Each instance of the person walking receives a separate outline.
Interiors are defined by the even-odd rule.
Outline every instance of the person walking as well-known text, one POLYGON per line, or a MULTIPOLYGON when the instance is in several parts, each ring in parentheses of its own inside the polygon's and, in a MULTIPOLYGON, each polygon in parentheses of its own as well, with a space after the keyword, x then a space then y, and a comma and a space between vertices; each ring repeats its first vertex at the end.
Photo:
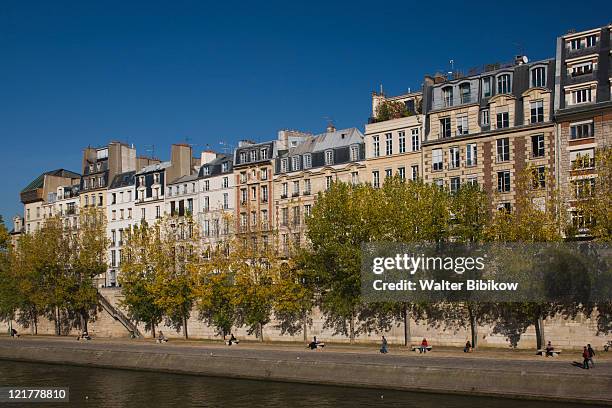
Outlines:
POLYGON ((591 365, 591 368, 595 367, 594 366, 593 357, 595 356, 595 352, 591 345, 589 344, 587 345, 587 349, 589 356, 589 358, 588 359, 591 365))
POLYGON ((386 354, 387 352, 388 354, 388 343, 386 338, 384 337, 386 336, 382 336, 382 344, 380 349, 380 353, 386 354))
POLYGON ((582 353, 583 359, 583 369, 589 369, 589 353, 587 348, 586 345, 583 349, 583 355, 582 353))

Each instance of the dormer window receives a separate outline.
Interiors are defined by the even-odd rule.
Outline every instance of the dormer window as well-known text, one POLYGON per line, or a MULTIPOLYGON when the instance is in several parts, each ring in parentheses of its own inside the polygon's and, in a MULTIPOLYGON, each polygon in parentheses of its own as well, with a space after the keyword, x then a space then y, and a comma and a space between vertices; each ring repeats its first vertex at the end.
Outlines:
POLYGON ((570 40, 570 49, 572 50, 576 50, 582 48, 582 43, 580 38, 576 38, 578 39, 574 39, 570 40))
POLYGON ((303 165, 304 169, 308 169, 312 167, 312 158, 311 154, 305 154, 303 157, 303 165))
POLYGON ((596 46, 598 41, 598 36, 594 34, 595 35, 590 35, 585 38, 586 46, 587 48, 596 46))
POLYGON ((442 92, 443 104, 444 107, 449 107, 453 105, 453 89, 451 86, 447 86, 449 87, 442 88, 442 92))
POLYGON ((280 168, 280 172, 284 172, 283 173, 287 171, 288 164, 288 160, 287 158, 283 158, 282 160, 281 158, 280 168))
POLYGON ((326 150, 325 153, 325 164, 328 165, 332 165, 334 161, 334 157, 333 150, 326 150))
POLYGON ((355 161, 359 160, 359 146, 357 145, 352 145, 350 148, 350 159, 351 161, 355 161))
POLYGON ((89 164, 89 172, 92 173, 94 168, 94 165, 93 164, 89 164))
POLYGON ((155 184, 159 184, 160 182, 160 174, 158 173, 154 173, 154 182, 155 184))
POLYGON ((210 170, 209 166, 204 166, 203 169, 203 175, 208 176, 210 174, 210 170))
POLYGON ((462 104, 469 103, 471 100, 471 93, 470 84, 468 83, 464 83, 459 86, 460 92, 461 102, 462 104))
POLYGON ((229 168, 229 163, 227 162, 223 162, 222 165, 222 172, 227 172, 229 168))
POLYGON ((257 151, 253 150, 251 151, 250 152, 250 161, 253 162, 257 160, 257 151))
POLYGON ((267 149, 264 148, 260 150, 261 161, 262 160, 267 160, 268 156, 268 152, 267 149))
POLYGON ((545 87, 546 85, 546 68, 544 67, 536 67, 531 70, 530 80, 531 78, 531 87, 545 87))
POLYGON ((98 172, 101 170, 101 163, 99 162, 97 163, 96 164, 96 168, 98 172))
POLYGON ((489 77, 487 77, 482 79, 482 96, 485 97, 490 97, 492 93, 491 90, 491 78, 489 77))
POLYGON ((497 93, 500 94, 505 94, 510 93, 512 92, 511 83, 511 76, 508 74, 503 74, 497 77, 497 93))
POLYGON ((247 157, 246 152, 241 152, 240 155, 240 163, 242 163, 246 162, 247 157))
POLYGON ((292 159, 292 170, 295 171, 300 170, 300 156, 293 156, 292 159))

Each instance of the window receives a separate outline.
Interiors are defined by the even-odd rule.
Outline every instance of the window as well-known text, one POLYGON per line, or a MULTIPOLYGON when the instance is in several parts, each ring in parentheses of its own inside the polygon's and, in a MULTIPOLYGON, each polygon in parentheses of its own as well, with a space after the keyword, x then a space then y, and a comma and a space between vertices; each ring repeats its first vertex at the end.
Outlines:
POLYGON ((573 65, 571 68, 571 73, 572 77, 575 77, 583 75, 592 73, 594 68, 593 62, 589 60, 589 62, 573 65))
POLYGON ((572 91, 572 103, 575 104, 591 102, 592 95, 591 88, 585 88, 583 89, 579 89, 572 91))
POLYGON ((222 188, 224 189, 229 187, 229 177, 223 177, 222 182, 222 188))
POLYGON ((203 211, 207 212, 208 210, 209 212, 210 204, 209 206, 210 200, 208 196, 205 196, 204 199, 203 207, 203 211))
POLYGON ((586 46, 587 47, 593 47, 597 45, 598 40, 598 36, 596 35, 590 35, 585 38, 586 46))
POLYGON ((466 166, 475 166, 477 163, 477 144, 475 143, 470 143, 466 145, 466 166))
POLYGON ((531 87, 545 87, 546 85, 546 68, 544 67, 536 67, 531 70, 531 87))
POLYGON ((111 204, 116 204, 117 202, 117 198, 116 193, 112 193, 111 198, 111 204))
POLYGON ((280 172, 287 172, 288 163, 288 159, 286 158, 282 158, 280 164, 280 172))
POLYGON ((304 182, 304 194, 308 195, 309 194, 311 193, 311 180, 309 179, 305 179, 304 182))
POLYGON ((228 209, 229 207, 229 194, 227 193, 223 193, 223 209, 228 209))
POLYGON ((570 125, 570 139, 583 139, 589 137, 594 137, 593 121, 588 121, 590 122, 574 123, 570 125))
POLYGON ((223 162, 222 164, 222 168, 221 171, 223 172, 227 172, 229 168, 229 163, 227 162, 223 162))
POLYGON ((300 170, 300 156, 293 156, 292 159, 292 171, 295 171, 300 170))
POLYGON ((391 178, 392 176, 392 169, 386 169, 385 172, 385 178, 391 178))
POLYGON ((156 217, 157 219, 161 218, 161 211, 160 206, 156 206, 156 217))
POLYGON ((490 113, 488 109, 485 109, 481 111, 481 122, 482 126, 489 126, 490 124, 490 113))
POLYGON ((511 76, 508 74, 503 74, 497 77, 497 92, 498 94, 502 94, 511 93, 511 76))
POLYGON ((587 149, 575 150, 570 151, 570 155, 571 169, 574 170, 593 168, 595 165, 594 152, 594 148, 587 149))
POLYGON ((580 199, 587 198, 593 196, 595 185, 595 178, 586 178, 584 179, 580 179, 573 181, 575 192, 575 198, 580 199))
POLYGON ((284 182, 286 183, 282 183, 282 191, 281 198, 287 198, 288 194, 288 183, 284 182))
POLYGON ((260 172, 260 176, 261 180, 267 180, 268 178, 268 169, 266 168, 262 168, 260 172))
POLYGON ((372 174, 372 184, 374 188, 379 188, 380 186, 380 178, 379 171, 373 171, 372 174))
POLYGON ((453 193, 457 193, 460 187, 460 177, 451 177, 450 180, 450 192, 453 193))
POLYGON ((334 159, 333 150, 326 150, 325 153, 325 164, 328 165, 332 165, 334 161, 334 159))
POLYGON ((544 166, 540 166, 533 169, 532 180, 533 188, 536 189, 541 188, 545 188, 546 182, 546 167, 544 166))
POLYGON ((417 165, 412 165, 411 168, 412 177, 412 181, 416 181, 418 179, 419 175, 419 166, 417 165))
POLYGON ((303 164, 304 169, 308 169, 312 167, 312 158, 311 154, 305 154, 303 157, 303 164))
POLYGON ((205 180, 204 183, 204 191, 209 191, 210 189, 210 182, 209 180, 205 180))
POLYGON ((467 175, 466 184, 467 184, 474 187, 478 186, 478 177, 475 175, 469 175, 468 177, 467 175))
POLYGON ((406 152, 406 148, 405 131, 401 131, 398 133, 399 139, 399 153, 401 154, 406 152))
POLYGON ((260 150, 260 154, 261 160, 266 160, 268 157, 268 150, 265 148, 264 148, 260 150))
POLYGON ((468 117, 467 115, 463 115, 459 116, 459 114, 456 119, 457 125, 457 130, 456 134, 459 135, 467 135, 469 131, 468 128, 468 117))
POLYGON ((459 86, 460 92, 461 103, 463 104, 468 103, 471 101, 471 93, 470 84, 468 83, 464 83, 459 86))
POLYGON ((399 167, 398 170, 398 175, 401 180, 404 181, 406 177, 406 171, 405 167, 399 167))
POLYGON ((451 127, 451 122, 450 117, 448 117, 440 119, 440 134, 442 138, 450 138, 452 134, 451 127))
POLYGON ((510 160, 509 139, 510 138, 500 138, 502 139, 497 139, 496 143, 497 151, 497 162, 501 162, 508 161, 510 160))
POLYGON ((326 176, 326 188, 329 189, 330 189, 332 184, 333 180, 332 176, 326 176))
POLYGON ((432 170, 434 171, 438 171, 442 170, 443 166, 443 156, 442 149, 433 149, 432 152, 432 170))
POLYGON ((416 151, 420 150, 420 145, 419 130, 420 129, 416 128, 411 130, 411 135, 412 151, 416 151))
POLYGON ((393 153, 393 149, 392 134, 390 133, 388 133, 384 136, 386 136, 386 155, 392 155, 393 153))
POLYGON ((380 147, 379 136, 373 136, 373 156, 375 157, 379 157, 380 155, 380 147))
POLYGON ((310 216, 312 212, 312 205, 308 204, 306 205, 304 205, 304 212, 305 216, 310 216))
POLYGON ((491 95, 491 78, 489 77, 485 78, 483 78, 482 83, 482 91, 483 97, 490 97, 491 95))
POLYGON ((436 178, 438 179, 434 179, 434 183, 437 187, 442 188, 444 187, 444 180, 441 178, 436 178))
POLYGON ((209 166, 205 166, 201 169, 203 170, 203 175, 206 176, 210 175, 210 170, 209 166))
POLYGON ((257 198, 257 187, 255 186, 251 186, 251 198, 252 200, 256 200, 257 198))
POLYGON ((253 162, 257 160, 257 151, 255 150, 251 150, 250 153, 250 161, 253 162))
POLYGON ((241 192, 241 204, 246 204, 247 200, 247 192, 246 188, 242 188, 240 192, 241 192))
POLYGON ((460 166, 460 152, 459 147, 451 147, 449 150, 449 160, 450 160, 449 164, 449 168, 454 169, 459 168, 460 166))
POLYGON ((111 244, 112 246, 116 246, 116 230, 112 230, 111 233, 111 244))
POLYGON ((499 211, 504 212, 509 214, 512 210, 511 203, 507 202, 504 202, 499 204, 498 209, 499 211))
POLYGON ((531 123, 539 123, 544 121, 544 105, 542 100, 537 100, 539 101, 534 101, 530 103, 530 117, 531 123))
POLYGON ((299 184, 300 184, 299 181, 293 181, 293 196, 298 196, 299 194, 299 189, 300 191, 299 184))
POLYGON ((266 186, 261 186, 261 201, 265 203, 266 202, 268 201, 268 187, 266 186))
POLYGON ((449 86, 442 89, 443 106, 445 107, 449 107, 453 105, 453 88, 449 86))
POLYGON ((572 39, 569 44, 571 50, 576 50, 581 48, 582 47, 582 43, 580 38, 576 38, 578 39, 572 39))
POLYGON ((498 183, 498 192, 509 192, 510 190, 510 171, 501 171, 497 173, 498 183))
POLYGON ((141 219, 144 220, 146 219, 146 208, 141 208, 141 219))
POLYGON ((351 181, 353 185, 355 185, 359 183, 359 179, 358 172, 357 173, 356 171, 351 173, 351 181))
POLYGON ((531 154, 533 158, 535 158, 544 157, 545 153, 545 149, 544 134, 539 134, 541 135, 537 135, 531 136, 531 142, 532 150, 531 154))
POLYGON ((496 123, 498 129, 504 128, 508 128, 509 126, 509 113, 506 107, 505 111, 498 112, 497 115, 497 119, 496 123))
POLYGON ((350 159, 351 161, 355 161, 359 160, 359 147, 358 145, 354 145, 350 147, 350 159))

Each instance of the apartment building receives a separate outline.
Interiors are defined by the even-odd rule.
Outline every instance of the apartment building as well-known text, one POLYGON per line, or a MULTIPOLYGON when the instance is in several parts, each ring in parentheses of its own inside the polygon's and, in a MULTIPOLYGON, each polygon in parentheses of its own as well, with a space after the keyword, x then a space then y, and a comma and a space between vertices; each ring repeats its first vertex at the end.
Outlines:
POLYGON ((79 183, 81 175, 77 173, 63 169, 58 169, 43 173, 31 182, 21 191, 20 196, 24 209, 23 217, 24 221, 23 230, 27 233, 33 233, 37 231, 42 227, 49 212, 50 205, 49 200, 57 198, 52 194, 57 194, 59 188, 67 186, 72 186, 79 183))
POLYGON ((90 147, 84 148, 82 163, 82 173, 80 189, 81 208, 94 207, 106 208, 106 190, 117 174, 136 170, 136 151, 134 147, 120 142, 111 142, 106 146, 96 148, 90 147))
POLYGON ((387 97, 382 93, 373 92, 372 97, 372 114, 365 127, 365 163, 367 168, 366 177, 363 181, 371 183, 376 187, 381 186, 385 178, 398 175, 405 180, 415 180, 422 177, 423 170, 421 148, 424 121, 424 117, 421 113, 422 93, 417 92, 391 97, 387 97), (394 116, 388 117, 381 114, 382 109, 388 103, 400 108, 394 116))
POLYGON ((79 224, 79 206, 80 202, 79 195, 79 191, 80 179, 75 179, 72 181, 76 184, 57 187, 56 192, 51 192, 48 194, 46 202, 42 206, 43 218, 48 218, 56 216, 60 217, 62 224, 65 229, 76 230, 79 224))
POLYGON ((278 233, 280 248, 287 252, 291 246, 302 246, 306 229, 304 218, 310 214, 318 193, 329 188, 333 182, 359 183, 364 175, 365 169, 363 162, 365 155, 364 136, 357 128, 337 130, 333 125, 329 125, 325 133, 307 137, 288 149, 279 150, 274 162, 274 183, 273 196, 275 215, 275 229, 278 233))
POLYGON ((103 285, 106 287, 113 287, 118 286, 118 275, 122 259, 123 250, 123 246, 127 243, 132 227, 138 223, 138 219, 135 215, 135 171, 131 171, 116 175, 109 186, 106 199, 107 205, 107 236, 109 241, 108 258, 109 265, 103 285))
POLYGON ((582 215, 576 212, 574 206, 575 201, 591 193, 591 187, 596 183, 595 156, 596 149, 612 145, 612 54, 611 47, 612 25, 580 32, 572 32, 557 38, 556 63, 557 67, 556 78, 555 114, 557 126, 557 134, 559 142, 557 152, 558 162, 559 184, 562 195, 567 202, 569 214, 578 230, 586 233, 590 221, 583 219, 582 215))
POLYGON ((234 231, 235 193, 234 189, 235 181, 233 170, 233 158, 229 155, 210 152, 203 152, 199 174, 200 192, 198 221, 200 226, 203 243, 205 248, 215 247, 223 242, 227 242, 234 231))
POLYGON ((527 167, 538 175, 538 183, 534 187, 546 191, 548 176, 554 176, 554 163, 555 137, 553 117, 555 60, 549 59, 530 63, 526 57, 518 56, 514 62, 509 64, 493 64, 467 76, 460 75, 425 77, 424 95, 425 137, 423 144, 423 156, 424 180, 456 191, 462 183, 477 184, 496 197, 492 206, 512 210, 516 197, 516 178, 527 167))
POLYGON ((261 143, 256 143, 246 140, 240 142, 238 147, 234 152, 233 165, 235 181, 236 219, 236 233, 256 247, 261 239, 262 245, 267 245, 273 232, 274 223, 273 186, 274 160, 277 156, 279 150, 285 150, 296 146, 307 138, 313 135, 293 130, 280 130, 277 140, 261 143))
POLYGON ((173 144, 171 147, 171 160, 149 164, 135 173, 135 215, 140 222, 145 221, 151 225, 163 217, 166 208, 165 201, 165 197, 167 185, 171 184, 182 177, 191 175, 195 172, 191 146, 184 144, 173 144))

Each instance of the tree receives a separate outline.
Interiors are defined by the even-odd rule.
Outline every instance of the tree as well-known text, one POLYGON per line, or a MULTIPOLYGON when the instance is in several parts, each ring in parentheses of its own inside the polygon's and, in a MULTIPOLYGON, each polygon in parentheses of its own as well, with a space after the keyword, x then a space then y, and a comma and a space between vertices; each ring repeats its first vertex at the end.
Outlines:
POLYGON ((413 115, 406 107, 405 103, 398 101, 384 101, 378 105, 376 113, 376 121, 384 121, 392 119, 396 119, 409 116, 413 115))
POLYGON ((157 229, 144 222, 139 226, 135 226, 129 235, 124 250, 124 258, 121 265, 121 271, 119 279, 124 297, 120 304, 127 309, 128 318, 137 322, 144 322, 146 330, 151 331, 152 337, 156 338, 156 328, 160 323, 163 317, 163 310, 155 302, 155 298, 152 288, 158 274, 165 266, 165 260, 159 250, 160 244, 157 229))
POLYGON ((155 305, 163 311, 168 323, 178 331, 182 328, 185 339, 188 339, 188 328, 187 324, 195 299, 194 287, 199 255, 199 236, 197 227, 191 216, 179 217, 168 216, 161 219, 155 226, 159 244, 158 251, 160 270, 155 274, 151 287, 155 305))
POLYGON ((0 321, 9 321, 9 323, 14 319, 16 311, 20 303, 20 300, 17 283, 17 279, 10 266, 10 260, 13 255, 13 251, 10 245, 10 237, 0 214, 0 321))

